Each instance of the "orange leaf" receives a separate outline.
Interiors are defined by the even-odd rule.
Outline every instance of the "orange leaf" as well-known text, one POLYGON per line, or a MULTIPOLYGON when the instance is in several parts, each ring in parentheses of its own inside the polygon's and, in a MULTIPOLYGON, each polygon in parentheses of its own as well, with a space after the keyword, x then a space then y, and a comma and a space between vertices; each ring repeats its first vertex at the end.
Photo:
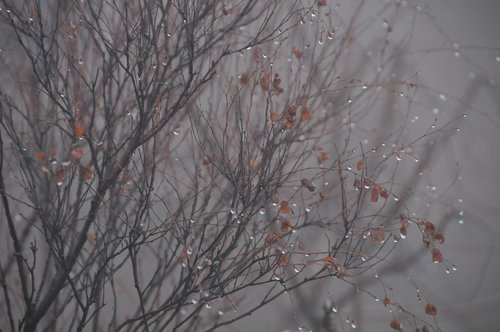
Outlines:
POLYGON ((437 314, 437 309, 433 304, 427 303, 425 307, 425 312, 427 315, 436 316, 437 314))
POLYGON ((285 266, 289 264, 289 259, 287 257, 283 256, 281 257, 280 257, 279 261, 279 265, 281 266, 285 266))
POLYGON ((37 151, 39 152, 35 152, 37 153, 35 154, 38 159, 42 161, 44 161, 46 157, 46 155, 44 151, 37 151))
POLYGON ((359 171, 362 171, 366 166, 365 162, 363 160, 359 160, 361 161, 358 161, 356 165, 356 169, 359 171))
POLYGON ((332 267, 336 266, 337 265, 334 259, 335 258, 329 257, 331 256, 327 256, 322 259, 324 264, 327 266, 332 267))
POLYGON ((307 121, 311 120, 311 117, 309 109, 307 106, 303 106, 301 110, 301 120, 303 121, 307 121))
POLYGON ((76 147, 75 145, 71 151, 71 155, 74 159, 79 160, 83 157, 84 153, 84 150, 80 147, 76 147))
POLYGON ((279 121, 280 117, 277 113, 273 112, 270 113, 270 118, 271 122, 275 122, 279 121))
POLYGON ((84 127, 82 123, 77 123, 74 128, 74 132, 77 137, 80 137, 84 135, 84 127))
POLYGON ((283 214, 287 214, 291 212, 291 207, 290 209, 289 205, 287 201, 282 201, 281 204, 279 211, 279 213, 283 214))
POLYGON ((326 161, 329 160, 329 155, 325 152, 321 152, 319 156, 317 158, 319 164, 321 164, 326 161))

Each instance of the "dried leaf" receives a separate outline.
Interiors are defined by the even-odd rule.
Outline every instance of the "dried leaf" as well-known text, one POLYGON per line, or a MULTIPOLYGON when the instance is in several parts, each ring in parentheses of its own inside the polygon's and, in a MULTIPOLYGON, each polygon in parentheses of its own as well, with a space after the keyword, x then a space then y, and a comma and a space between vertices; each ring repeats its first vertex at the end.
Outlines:
POLYGON ((283 233, 287 233, 293 228, 292 223, 290 220, 286 219, 281 222, 281 230, 283 233))
POLYGON ((371 239, 373 243, 380 243, 384 241, 385 237, 385 233, 383 228, 382 227, 378 227, 371 231, 371 239))
POLYGON ((321 164, 326 161, 329 160, 329 155, 325 152, 321 152, 319 156, 317 158, 318 163, 321 164))
POLYGON ((86 166, 81 165, 80 168, 80 173, 83 180, 91 180, 93 177, 93 173, 91 169, 91 165, 90 164, 86 166))
POLYGON ((303 56, 303 52, 302 52, 296 48, 294 47, 292 47, 292 52, 297 59, 299 59, 303 56))
POLYGON ((44 151, 40 151, 36 152, 35 156, 41 161, 44 161, 46 157, 46 155, 44 151))
POLYGON ((316 188, 315 187, 307 178, 302 178, 301 181, 302 186, 309 190, 310 192, 314 192, 316 188))
POLYGON ((439 232, 434 235, 434 239, 440 243, 441 244, 442 244, 446 241, 445 240, 443 233, 439 232))
POLYGON ((76 124, 74 128, 74 132, 77 137, 80 137, 84 135, 84 128, 83 124, 79 122, 79 123, 76 124))
POLYGON ((360 171, 364 170, 366 166, 365 162, 362 160, 361 160, 357 162, 356 167, 357 170, 360 171))
POLYGON ((280 116, 276 113, 275 112, 271 112, 270 115, 270 121, 272 122, 276 122, 280 120, 280 116))
POLYGON ((71 155, 74 159, 79 160, 83 157, 84 153, 84 151, 81 147, 75 146, 73 146, 73 147, 70 153, 71 153, 71 155))
POLYGON ((289 259, 285 256, 281 256, 283 257, 280 257, 279 261, 279 265, 281 266, 285 266, 289 264, 289 259))
POLYGON ((372 203, 376 203, 378 200, 379 194, 379 190, 378 192, 377 188, 373 188, 371 191, 371 196, 370 200, 372 203))
POLYGON ((264 72, 260 80, 260 85, 263 91, 267 92, 269 89, 269 84, 270 76, 268 72, 264 72))
POLYGON ((283 214, 287 214, 291 212, 291 208, 289 206, 288 201, 282 201, 281 204, 279 211, 279 213, 283 214))
POLYGON ((437 309, 433 304, 429 303, 427 303, 425 307, 425 313, 428 315, 432 316, 436 316, 437 314, 437 309))
POLYGON ((387 307, 391 302, 389 298, 387 297, 385 297, 383 301, 384 306, 385 306, 387 307))
POLYGON ((390 327, 394 330, 399 331, 397 332, 403 331, 401 323, 398 320, 394 319, 393 319, 390 324, 390 327))
POLYGON ((309 108, 307 106, 303 106, 301 110, 301 120, 303 121, 307 121, 311 120, 311 117, 309 108))
POLYGON ((248 73, 243 73, 239 75, 239 81, 241 85, 244 85, 248 83, 249 82, 249 78, 250 78, 248 73))
POLYGON ((329 267, 333 267, 337 266, 337 264, 334 258, 330 257, 331 256, 327 256, 322 259, 324 264, 329 267))
POLYGON ((385 188, 381 188, 380 192, 380 196, 385 199, 388 199, 388 192, 385 188))
POLYGON ((435 227, 433 223, 431 221, 427 220, 423 220, 422 222, 424 226, 424 233, 428 236, 433 236, 435 232, 435 227))
POLYGON ((443 256, 439 249, 435 248, 432 251, 432 258, 433 262, 437 264, 437 263, 441 263, 443 260, 443 256))

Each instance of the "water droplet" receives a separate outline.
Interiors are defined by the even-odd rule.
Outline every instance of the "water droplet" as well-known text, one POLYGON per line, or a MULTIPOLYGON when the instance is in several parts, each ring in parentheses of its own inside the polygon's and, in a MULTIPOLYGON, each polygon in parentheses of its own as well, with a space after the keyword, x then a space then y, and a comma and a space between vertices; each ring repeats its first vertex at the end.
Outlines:
POLYGON ((225 313, 221 310, 218 310, 218 314, 219 316, 223 316, 224 314, 225 313))
POLYGON ((305 24, 305 21, 303 17, 301 17, 299 22, 300 22, 301 25, 305 24))
POLYGON ((188 246, 186 249, 186 253, 189 255, 191 255, 193 252, 193 250, 191 246, 188 246))
POLYGON ((299 273, 301 271, 296 267, 294 267, 294 271, 295 273, 299 273))
POLYGON ((264 209, 260 209, 259 212, 260 215, 264 215, 265 214, 265 210, 264 209))
POLYGON ((332 306, 331 310, 333 313, 337 313, 339 311, 339 307, 335 302, 332 306))
POLYGON ((195 305, 198 303, 198 300, 196 299, 192 299, 191 303, 192 301, 192 304, 196 304, 195 305))
POLYGON ((357 328, 357 322, 354 320, 351 321, 351 326, 353 329, 357 328))
POLYGON ((194 219, 190 219, 190 223, 193 224, 196 222, 194 219))
POLYGON ((458 58, 459 56, 460 58, 460 54, 461 55, 459 51, 455 51, 454 54, 454 56, 458 58))
POLYGON ((500 57, 498 54, 495 58, 496 62, 500 62, 500 57))
POLYGON ((446 101, 447 101, 447 97, 443 94, 440 94, 439 98, 441 99, 439 100, 446 101))
POLYGON ((350 165, 348 165, 347 168, 348 171, 351 171, 352 170, 352 166, 350 165))
POLYGON ((205 304, 205 308, 209 310, 212 308, 211 306, 208 302, 205 304))
POLYGON ((459 211, 459 216, 463 216, 464 215, 464 211, 459 211))
POLYGON ((385 29, 389 29, 389 25, 388 21, 384 19, 382 23, 382 27, 385 29))
POLYGON ((399 202, 400 201, 400 197, 396 195, 395 194, 393 198, 395 202, 399 202))
POLYGON ((307 213, 311 212, 311 208, 310 207, 306 207, 305 210, 306 214, 307 213))
POLYGON ((268 55, 265 53, 263 53, 262 56, 265 60, 266 59, 268 58, 268 55))
POLYGON ((327 34, 327 38, 330 40, 332 40, 334 38, 335 34, 335 32, 333 31, 329 31, 327 34))
POLYGON ((457 267, 454 265, 452 265, 452 269, 453 271, 457 271, 457 267))
POLYGON ((318 15, 317 14, 314 10, 311 12, 311 17, 314 18, 318 15))
POLYGON ((173 134, 177 136, 180 135, 181 129, 180 128, 176 128, 173 130, 173 134))
POLYGON ((449 268, 446 268, 446 272, 445 270, 446 274, 450 274, 451 272, 449 268))

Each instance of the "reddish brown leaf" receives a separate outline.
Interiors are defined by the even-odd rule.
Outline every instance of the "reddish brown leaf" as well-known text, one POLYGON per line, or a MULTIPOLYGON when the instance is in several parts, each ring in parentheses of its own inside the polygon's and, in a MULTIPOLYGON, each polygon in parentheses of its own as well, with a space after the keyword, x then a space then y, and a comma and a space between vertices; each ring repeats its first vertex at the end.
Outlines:
POLYGON ((317 2, 318 6, 326 6, 327 4, 327 0, 318 0, 317 2))
POLYGON ((329 160, 329 155, 325 152, 321 152, 319 156, 317 158, 318 163, 321 164, 326 161, 329 160))
POLYGON ((310 192, 314 192, 316 188, 315 187, 308 179, 304 178, 300 180, 302 181, 301 182, 302 186, 309 190, 310 192))
POLYGON ((93 173, 90 165, 86 166, 81 165, 80 168, 80 173, 83 180, 91 180, 93 177, 93 173))
POLYGON ((279 265, 281 266, 285 266, 289 264, 289 259, 285 256, 281 256, 283 257, 280 257, 279 261, 279 265))
POLYGON ((401 323, 398 320, 394 319, 393 319, 390 324, 390 327, 394 330, 398 331, 399 332, 403 331, 401 323))
POLYGON ((281 231, 284 233, 288 233, 292 228, 292 222, 290 220, 286 219, 281 222, 281 231))
POLYGON ((443 256, 439 249, 435 248, 432 251, 432 259, 434 263, 441 263, 443 260, 443 256))
POLYGON ((243 73, 239 75, 239 80, 240 84, 244 85, 248 83, 249 79, 249 74, 247 73, 243 73))
POLYGON ((282 201, 281 204, 279 211, 279 213, 283 214, 287 214, 291 212, 291 208, 289 206, 288 201, 282 201))
POLYGON ((356 169, 359 171, 362 171, 366 166, 365 162, 363 160, 359 160, 361 161, 358 161, 356 165, 356 169))
POLYGON ((280 120, 280 116, 276 113, 275 112, 271 112, 270 115, 270 121, 272 122, 276 122, 280 120))
POLYGON ((380 192, 380 196, 385 199, 388 199, 388 192, 385 188, 381 188, 380 192))
POLYGON ((422 222, 424 226, 424 233, 428 236, 433 236, 435 232, 435 227, 433 223, 431 221, 427 220, 423 220, 422 222))
POLYGON ((303 52, 302 52, 296 48, 294 47, 292 47, 292 52, 297 59, 299 59, 303 56, 303 52))
POLYGON ((46 157, 46 155, 44 151, 40 151, 36 152, 35 156, 41 161, 44 161, 46 157))
POLYGON ((388 306, 391 302, 389 298, 387 297, 385 297, 383 301, 383 303, 387 308, 387 304, 388 306))
POLYGON ((84 151, 81 147, 73 146, 72 150, 71 151, 71 155, 74 159, 79 160, 83 157, 84 153, 84 151))
POLYGON ((437 314, 437 309, 433 304, 429 303, 427 303, 425 307, 425 312, 427 315, 436 316, 437 314))
POLYGON ((77 123, 74 128, 74 132, 77 137, 80 137, 84 135, 84 127, 82 123, 77 123))
POLYGON ((301 110, 301 120, 303 121, 307 121, 311 120, 311 117, 309 108, 307 106, 303 106, 301 110))
POLYGON ((263 91, 268 91, 269 89, 269 84, 270 76, 268 72, 264 72, 260 80, 260 85, 263 91))
POLYGON ((380 243, 384 241, 385 237, 385 233, 383 228, 382 227, 378 227, 371 231, 371 239, 373 243, 380 243))
POLYGON ((375 188, 374 187, 371 191, 371 195, 370 200, 372 203, 376 203, 378 201, 379 193, 377 189, 375 188))
POLYGON ((439 232, 434 235, 434 239, 440 243, 441 244, 445 242, 445 239, 443 233, 439 232))

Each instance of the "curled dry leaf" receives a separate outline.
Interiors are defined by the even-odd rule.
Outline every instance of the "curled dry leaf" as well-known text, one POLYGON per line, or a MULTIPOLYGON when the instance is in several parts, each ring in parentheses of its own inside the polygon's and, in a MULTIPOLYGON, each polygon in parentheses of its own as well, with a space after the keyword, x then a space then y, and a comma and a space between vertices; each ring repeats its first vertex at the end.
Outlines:
POLYGON ((247 73, 243 73, 239 75, 239 81, 241 85, 244 85, 248 83, 250 78, 249 74, 247 73))
POLYGON ((364 170, 366 166, 366 163, 362 160, 361 160, 357 162, 356 167, 357 170, 360 171, 364 170))
POLYGON ((317 2, 318 6, 326 6, 327 4, 327 0, 318 0, 317 2))
POLYGON ((445 240, 443 233, 439 232, 438 232, 434 235, 434 239, 440 243, 441 244, 442 244, 446 241, 445 240))
POLYGON ((286 219, 281 222, 281 230, 283 233, 287 233, 293 228, 292 223, 290 220, 286 219))
POLYGON ((428 303, 427 303, 425 307, 425 313, 428 315, 432 316, 436 316, 437 314, 437 309, 434 304, 428 303))
POLYGON ((383 228, 382 227, 378 227, 371 231, 371 239, 373 243, 381 243, 384 241, 385 237, 385 233, 383 228))
POLYGON ((432 251, 432 258, 433 262, 437 264, 437 263, 441 263, 443 260, 443 256, 439 249, 435 248, 432 251))
POLYGON ((424 226, 424 231, 425 235, 430 236, 434 236, 435 231, 435 227, 433 223, 431 221, 427 220, 423 220, 422 222, 424 226))
POLYGON ((401 332, 403 331, 401 323, 398 320, 394 319, 393 319, 390 324, 390 327, 394 330, 399 331, 397 332, 401 332))
POLYGON ((291 209, 288 203, 288 201, 282 201, 281 204, 279 211, 279 213, 283 214, 287 214, 291 212, 291 209))
POLYGON ((301 178, 301 183, 303 187, 304 187, 309 190, 307 191, 314 192, 316 188, 315 187, 307 178, 303 178, 302 180, 301 178))
POLYGON ((77 137, 80 137, 84 135, 84 127, 82 123, 78 122, 75 126, 74 128, 74 132, 77 137))
POLYGON ((389 298, 387 297, 385 297, 383 301, 384 306, 385 306, 387 307, 391 302, 389 298))

